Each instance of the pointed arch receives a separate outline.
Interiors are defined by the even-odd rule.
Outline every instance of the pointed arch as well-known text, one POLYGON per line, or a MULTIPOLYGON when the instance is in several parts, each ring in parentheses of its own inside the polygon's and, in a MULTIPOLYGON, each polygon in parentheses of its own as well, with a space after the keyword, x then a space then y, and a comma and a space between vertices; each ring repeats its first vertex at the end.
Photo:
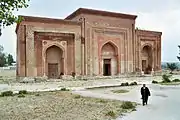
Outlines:
POLYGON ((47 45, 44 49, 44 54, 46 57, 45 53, 46 54, 47 49, 53 46, 55 46, 62 50, 63 54, 64 55, 62 55, 64 59, 65 55, 64 57, 65 50, 64 47, 61 46, 61 45, 54 43, 52 44, 47 45))
POLYGON ((51 45, 47 47, 45 53, 45 62, 46 76, 47 74, 49 78, 57 79, 59 77, 60 73, 64 73, 64 61, 63 52, 62 48, 56 45, 51 45))
POLYGON ((151 71, 153 67, 153 49, 151 44, 144 44, 141 48, 141 56, 142 64, 141 62, 142 66, 141 64, 142 70, 143 71, 145 72, 143 73, 149 74, 151 71))
POLYGON ((118 67, 119 69, 118 62, 118 48, 112 41, 108 41, 103 44, 102 45, 100 49, 101 50, 100 53, 100 74, 104 75, 105 76, 116 75, 118 72, 118 67))
POLYGON ((148 43, 146 43, 142 45, 141 50, 142 51, 144 47, 148 47, 152 49, 153 48, 152 44, 148 43))
POLYGON ((110 48, 113 48, 115 52, 115 55, 118 55, 118 48, 115 43, 112 42, 112 41, 109 41, 105 42, 103 45, 102 43, 101 49, 101 53, 103 49, 106 45, 113 46, 110 48))

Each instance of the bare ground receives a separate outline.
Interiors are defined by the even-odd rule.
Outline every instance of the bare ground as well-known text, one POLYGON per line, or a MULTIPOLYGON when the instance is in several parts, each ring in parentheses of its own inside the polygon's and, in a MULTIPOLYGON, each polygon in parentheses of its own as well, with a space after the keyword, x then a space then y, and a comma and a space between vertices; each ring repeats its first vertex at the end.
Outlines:
POLYGON ((77 95, 73 94, 70 92, 54 91, 56 92, 48 92, 34 93, 27 95, 23 98, 19 98, 17 95, 12 97, 0 97, 0 116, 1 120, 45 120, 43 119, 50 120, 112 120, 116 118, 126 111, 121 108, 122 102, 123 101, 113 100, 106 100, 94 98, 84 97, 77 95), (114 116, 110 116, 106 114, 111 111, 112 111, 116 114, 114 116))
POLYGON ((4 83, 8 84, 6 83, 12 83, 16 82, 16 71, 14 70, 0 70, 0 84, 4 83))

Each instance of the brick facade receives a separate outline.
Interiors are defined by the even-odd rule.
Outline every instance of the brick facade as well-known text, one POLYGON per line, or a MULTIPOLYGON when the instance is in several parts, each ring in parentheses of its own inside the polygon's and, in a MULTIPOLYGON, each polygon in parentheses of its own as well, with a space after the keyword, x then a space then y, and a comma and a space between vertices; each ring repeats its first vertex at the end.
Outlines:
POLYGON ((17 25, 17 29, 16 30, 18 42, 17 43, 17 59, 18 63, 17 72, 17 76, 41 76, 50 74, 48 71, 47 52, 46 50, 50 47, 55 46, 60 48, 63 52, 62 59, 63 62, 59 63, 58 69, 59 73, 63 69, 63 74, 70 75, 73 71, 78 75, 103 75, 110 71, 110 75, 116 75, 118 74, 136 72, 142 70, 142 59, 156 71, 161 69, 161 32, 139 30, 135 29, 135 20, 137 16, 103 11, 80 8, 76 11, 63 20, 59 19, 55 19, 34 17, 24 16, 24 21, 17 25), (150 55, 152 59, 150 59, 143 57, 142 51, 145 46, 149 46, 149 51, 146 55, 150 55), (106 64, 105 61, 109 60, 110 62, 106 64))

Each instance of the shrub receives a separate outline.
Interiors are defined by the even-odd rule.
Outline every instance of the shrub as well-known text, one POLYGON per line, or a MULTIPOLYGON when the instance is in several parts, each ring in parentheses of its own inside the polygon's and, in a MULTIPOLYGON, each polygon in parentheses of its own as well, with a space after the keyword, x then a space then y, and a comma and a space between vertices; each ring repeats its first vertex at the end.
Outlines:
POLYGON ((121 106, 122 109, 134 109, 135 107, 132 102, 126 101, 128 102, 123 102, 123 104, 121 106))
POLYGON ((125 86, 129 86, 129 83, 127 82, 126 81, 125 86))
POLYGON ((128 86, 130 84, 127 82, 125 83, 121 83, 121 86, 128 86))
POLYGON ((106 113, 106 117, 107 116, 115 117, 117 115, 113 112, 115 111, 108 111, 110 112, 106 113))
POLYGON ((61 91, 69 91, 69 89, 63 88, 61 88, 61 91))
POLYGON ((79 95, 77 95, 73 98, 78 99, 82 97, 79 95))
POLYGON ((134 85, 133 81, 131 84, 130 82, 130 86, 133 86, 134 85))
POLYGON ((162 77, 163 81, 161 82, 166 83, 171 82, 170 77, 173 75, 167 75, 165 73, 162 77))
POLYGON ((1 95, 2 97, 7 96, 13 96, 13 92, 11 91, 4 91, 6 92, 2 92, 1 95))
POLYGON ((158 82, 153 80, 152 83, 154 84, 158 84, 158 82))
POLYGON ((25 90, 21 90, 20 92, 19 90, 19 94, 25 94, 29 93, 25 90))
POLYGON ((125 83, 121 83, 121 86, 125 86, 125 83))
POLYGON ((23 94, 19 94, 18 97, 21 98, 25 97, 25 95, 23 94))
POLYGON ((180 79, 175 79, 171 82, 180 82, 180 79))
POLYGON ((170 71, 170 74, 173 74, 173 71, 178 68, 177 64, 175 63, 167 63, 167 67, 170 71))
POLYGON ((35 96, 40 96, 40 94, 35 94, 35 96))
POLYGON ((98 101, 101 103, 107 103, 107 101, 102 99, 98 101))
POLYGON ((138 85, 137 82, 134 82, 134 85, 138 85))
POLYGON ((131 85, 129 86, 138 85, 137 82, 133 82, 129 84, 131 85))

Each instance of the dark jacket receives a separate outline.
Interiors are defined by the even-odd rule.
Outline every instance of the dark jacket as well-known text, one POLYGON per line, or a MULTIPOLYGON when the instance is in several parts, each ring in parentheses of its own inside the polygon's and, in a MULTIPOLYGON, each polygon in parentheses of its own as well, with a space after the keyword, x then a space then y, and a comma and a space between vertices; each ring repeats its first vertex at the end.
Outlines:
POLYGON ((151 95, 149 90, 146 86, 144 90, 142 86, 141 90, 141 93, 142 97, 147 97, 151 95))

